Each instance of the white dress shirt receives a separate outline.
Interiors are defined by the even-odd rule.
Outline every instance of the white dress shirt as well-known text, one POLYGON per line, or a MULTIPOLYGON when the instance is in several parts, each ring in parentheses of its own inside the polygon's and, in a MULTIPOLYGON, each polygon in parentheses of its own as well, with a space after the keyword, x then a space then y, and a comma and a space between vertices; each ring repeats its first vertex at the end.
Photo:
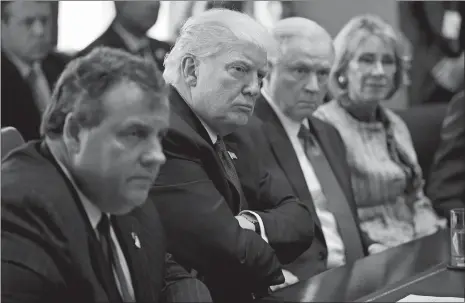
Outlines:
MULTIPOLYGON (((73 185, 78 194, 93 229, 97 236, 99 240, 99 233, 97 229, 97 226, 101 219, 102 215, 109 215, 103 213, 82 193, 76 185, 71 175, 65 166, 55 157, 57 162, 65 174, 73 185)), ((128 289, 129 295, 131 298, 130 302, 135 302, 134 288, 133 287, 132 280, 127 262, 116 235, 112 225, 110 223, 110 235, 117 253, 118 260, 121 262, 121 266, 128 289)), ((122 292, 120 282, 115 269, 113 266, 113 272, 118 289, 118 290, 122 296, 122 292)))
POLYGON ((299 131, 302 124, 309 129, 308 120, 306 119, 301 123, 296 122, 285 115, 281 110, 271 99, 265 90, 262 89, 262 95, 277 115, 288 137, 296 154, 306 182, 309 191, 313 199, 316 212, 321 224, 323 234, 326 241, 328 252, 327 266, 331 268, 343 265, 345 264, 345 251, 343 242, 337 228, 337 223, 333 214, 328 210, 326 200, 319 181, 316 175, 312 165, 307 156, 298 136, 299 131))
MULTIPOLYGON (((259 224, 260 228, 260 235, 264 241, 268 243, 268 239, 266 233, 264 224, 260 216, 256 213, 252 211, 248 210, 244 210, 239 213, 239 215, 245 214, 243 215, 251 215, 255 217, 259 224)), ((198 116, 197 116, 201 123, 203 125, 207 132, 213 144, 215 144, 217 140, 218 135, 198 116)))

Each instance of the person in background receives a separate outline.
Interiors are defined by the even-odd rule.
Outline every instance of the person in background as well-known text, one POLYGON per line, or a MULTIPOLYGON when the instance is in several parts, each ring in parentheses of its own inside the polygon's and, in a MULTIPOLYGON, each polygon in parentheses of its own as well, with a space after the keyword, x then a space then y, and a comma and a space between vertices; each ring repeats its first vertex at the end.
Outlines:
POLYGON ((427 196, 431 199, 436 210, 439 214, 447 218, 450 217, 449 211, 454 208, 465 208, 465 101, 465 92, 462 91, 453 98, 448 107, 447 113, 443 123, 441 134, 441 141, 436 153, 434 161, 431 170, 429 182, 427 188, 427 196))
POLYGON ((158 68, 163 71, 163 61, 166 54, 170 49, 170 45, 165 42, 157 40, 147 36, 147 31, 154 26, 157 21, 160 7, 160 1, 114 1, 116 15, 113 21, 105 32, 99 37, 78 53, 77 56, 81 56, 87 53, 97 46, 104 46, 121 49, 140 56, 157 63, 158 68))
POLYGON ((409 90, 410 105, 416 105, 432 103, 448 103, 454 95, 464 88, 464 50, 463 31, 464 5, 463 1, 405 1, 399 3, 399 15, 401 28, 412 44, 413 50, 411 76, 412 80, 409 90))
POLYGON ((323 103, 323 99, 327 92, 327 82, 330 70, 334 60, 333 40, 325 29, 313 21, 298 17, 279 20, 270 30, 280 46, 281 52, 274 56, 269 57, 270 72, 264 80, 261 96, 257 101, 253 114, 263 121, 263 125, 250 123, 246 126, 250 128, 260 125, 259 130, 266 139, 267 144, 255 147, 268 166, 283 170, 297 197, 306 203, 316 221, 315 238, 310 248, 296 260, 285 267, 302 280, 328 269, 343 265, 347 262, 353 262, 367 253, 367 248, 375 252, 376 246, 360 230, 357 212, 351 185, 350 170, 346 159, 344 143, 334 127, 312 116, 317 107, 323 103))
POLYGON ((39 139, 39 129, 42 112, 46 108, 50 101, 51 90, 58 77, 63 70, 67 61, 66 57, 53 51, 52 38, 52 12, 51 3, 45 1, 41 2, 35 1, 1 1, 1 20, 2 24, 1 39, 1 100, 2 106, 1 127, 11 126, 16 128, 21 134, 25 140, 39 139))
POLYGON ((174 47, 165 60, 164 78, 171 86, 170 104, 172 108, 169 130, 163 140, 163 146, 167 161, 163 166, 150 194, 160 213, 168 238, 168 250, 184 268, 196 270, 211 292, 215 302, 249 302, 254 298, 268 294, 268 287, 275 289, 297 282, 296 277, 282 268, 282 264, 292 262, 309 247, 312 241, 314 222, 307 207, 294 196, 288 182, 277 174, 270 174, 260 161, 260 155, 255 152, 255 146, 260 143, 243 127, 252 115, 253 108, 260 91, 260 83, 266 72, 267 51, 275 46, 275 42, 264 27, 245 14, 230 10, 212 9, 190 18, 185 23, 174 47))
POLYGON ((42 140, 33 140, 10 153, 2 162, 1 203, 2 228, 1 233, 2 302, 211 302, 208 289, 165 254, 166 248, 165 236, 158 213, 151 202, 146 203, 149 189, 165 159, 162 149, 160 137, 168 126, 169 107, 166 86, 156 65, 118 50, 103 48, 70 62, 59 79, 50 103, 45 112, 41 126, 42 140))
POLYGON ((398 245, 435 232, 445 225, 445 221, 437 217, 429 199, 425 196, 423 187, 424 181, 409 132, 403 120, 392 111, 380 105, 380 101, 389 99, 400 87, 404 78, 402 55, 402 46, 391 26, 377 16, 371 15, 356 16, 344 26, 334 40, 335 52, 335 61, 328 82, 329 88, 334 99, 318 108, 314 115, 337 128, 345 144, 347 151, 347 159, 351 172, 352 187, 362 230, 374 241, 389 247, 398 245))

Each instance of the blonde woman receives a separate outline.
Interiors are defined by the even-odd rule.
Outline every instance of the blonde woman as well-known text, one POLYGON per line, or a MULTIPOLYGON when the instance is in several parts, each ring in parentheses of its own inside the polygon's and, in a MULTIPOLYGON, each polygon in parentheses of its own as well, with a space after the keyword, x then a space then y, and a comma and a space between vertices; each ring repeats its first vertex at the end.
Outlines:
POLYGON ((401 41, 391 27, 379 17, 371 15, 362 15, 354 18, 347 23, 336 37, 334 43, 336 55, 334 64, 330 74, 329 89, 334 99, 323 105, 315 112, 315 116, 330 123, 337 128, 342 137, 347 149, 347 156, 352 176, 352 184, 362 229, 373 240, 387 247, 395 246, 435 232, 445 225, 445 220, 439 218, 434 211, 430 200, 424 195, 423 188, 424 181, 409 132, 403 120, 390 110, 380 105, 381 101, 389 99, 403 83, 405 76, 404 52, 401 41))

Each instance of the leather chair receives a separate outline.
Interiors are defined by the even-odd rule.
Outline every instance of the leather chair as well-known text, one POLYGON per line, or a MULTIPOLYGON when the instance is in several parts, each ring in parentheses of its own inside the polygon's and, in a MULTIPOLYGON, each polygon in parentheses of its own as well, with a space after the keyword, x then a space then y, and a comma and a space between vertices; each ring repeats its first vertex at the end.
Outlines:
POLYGON ((1 155, 2 159, 11 151, 17 147, 18 147, 24 143, 24 140, 22 136, 16 128, 12 127, 5 127, 1 129, 1 155))
POLYGON ((440 143, 440 133, 447 109, 448 103, 443 104, 428 104, 416 106, 403 110, 396 111, 405 122, 410 132, 415 150, 417 154, 419 165, 421 166, 426 184, 429 175, 431 166, 434 160, 435 153, 440 143))

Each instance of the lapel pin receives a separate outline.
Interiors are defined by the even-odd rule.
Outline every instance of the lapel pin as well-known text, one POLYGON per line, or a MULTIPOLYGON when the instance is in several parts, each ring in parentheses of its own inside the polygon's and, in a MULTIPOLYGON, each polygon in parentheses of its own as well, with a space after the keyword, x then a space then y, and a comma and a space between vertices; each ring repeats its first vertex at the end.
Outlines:
POLYGON ((231 159, 235 160, 236 158, 237 160, 237 157, 235 153, 228 151, 228 153, 231 159))
POLYGON ((134 245, 138 248, 141 248, 141 244, 139 238, 135 232, 132 232, 131 235, 134 241, 134 245))

